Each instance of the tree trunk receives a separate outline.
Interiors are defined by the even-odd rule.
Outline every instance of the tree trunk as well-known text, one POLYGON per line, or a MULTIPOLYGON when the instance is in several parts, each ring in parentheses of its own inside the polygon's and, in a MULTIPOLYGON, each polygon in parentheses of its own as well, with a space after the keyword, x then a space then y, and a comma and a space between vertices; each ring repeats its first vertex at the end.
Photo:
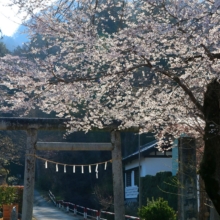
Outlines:
POLYGON ((22 220, 31 220, 32 218, 33 207, 34 193, 35 172, 35 147, 37 140, 37 129, 28 129, 27 132, 27 144, 26 148, 25 165, 24 184, 23 198, 22 213, 22 220))
POLYGON ((220 122, 220 84, 215 80, 209 84, 206 91, 204 99, 204 115, 206 123, 205 130, 204 138, 205 146, 204 153, 202 161, 200 165, 200 174, 204 181, 206 191, 217 211, 220 215, 220 128, 219 130, 220 122))
POLYGON ((213 220, 220 220, 220 217, 215 208, 213 205, 213 203, 211 204, 210 213, 210 218, 208 219, 213 220))
POLYGON ((112 131, 111 134, 111 141, 113 146, 112 155, 112 163, 113 181, 114 201, 114 208, 115 216, 115 220, 123 220, 125 219, 124 202, 124 194, 123 177, 122 166, 121 147, 121 141, 120 132, 118 131, 112 131))
POLYGON ((210 208, 209 204, 210 202, 206 192, 205 191, 205 187, 203 179, 199 177, 199 187, 200 185, 199 194, 200 205, 199 210, 199 220, 205 220, 209 219, 210 213, 210 208))

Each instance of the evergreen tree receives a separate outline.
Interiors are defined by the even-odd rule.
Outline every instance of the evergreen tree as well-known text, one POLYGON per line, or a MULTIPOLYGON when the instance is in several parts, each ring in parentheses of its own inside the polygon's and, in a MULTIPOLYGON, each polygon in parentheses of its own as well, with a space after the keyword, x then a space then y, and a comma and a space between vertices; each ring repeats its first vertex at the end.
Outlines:
POLYGON ((6 47, 6 45, 2 42, 0 42, 0 57, 2 57, 9 53, 9 51, 6 47))

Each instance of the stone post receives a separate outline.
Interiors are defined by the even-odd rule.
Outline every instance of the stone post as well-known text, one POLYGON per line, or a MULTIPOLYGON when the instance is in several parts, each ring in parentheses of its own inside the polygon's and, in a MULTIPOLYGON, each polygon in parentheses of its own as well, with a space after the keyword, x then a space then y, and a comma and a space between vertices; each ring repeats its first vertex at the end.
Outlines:
POLYGON ((118 131, 112 131, 111 134, 111 142, 113 146, 112 155, 112 163, 113 181, 114 201, 114 206, 115 220, 123 220, 125 219, 124 200, 124 193, 123 178, 122 165, 121 146, 121 141, 120 132, 118 131))
POLYGON ((179 171, 178 176, 180 185, 179 194, 180 192, 178 209, 179 220, 194 220, 198 219, 197 214, 198 216, 198 211, 197 190, 197 184, 196 163, 196 148, 195 141, 193 138, 185 137, 181 137, 179 140, 179 171))
POLYGON ((17 220, 18 218, 16 207, 15 205, 12 209, 11 213, 10 220, 17 220))
POLYGON ((32 155, 35 155, 35 147, 37 140, 37 129, 31 128, 27 130, 27 142, 25 160, 25 164, 24 183, 23 199, 22 212, 22 220, 32 220, 33 207, 34 193, 35 170, 35 157, 32 155))

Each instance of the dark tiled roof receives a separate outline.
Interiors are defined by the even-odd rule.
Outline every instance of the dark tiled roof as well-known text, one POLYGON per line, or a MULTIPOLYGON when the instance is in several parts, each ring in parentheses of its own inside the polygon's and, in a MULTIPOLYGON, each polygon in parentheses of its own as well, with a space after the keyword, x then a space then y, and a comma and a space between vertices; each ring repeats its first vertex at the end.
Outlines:
MULTIPOLYGON (((140 153, 152 150, 153 149, 157 146, 157 141, 155 141, 157 140, 153 141, 144 145, 140 146, 140 153)), ((123 161, 126 160, 130 159, 138 155, 139 154, 139 150, 123 158, 123 161)))

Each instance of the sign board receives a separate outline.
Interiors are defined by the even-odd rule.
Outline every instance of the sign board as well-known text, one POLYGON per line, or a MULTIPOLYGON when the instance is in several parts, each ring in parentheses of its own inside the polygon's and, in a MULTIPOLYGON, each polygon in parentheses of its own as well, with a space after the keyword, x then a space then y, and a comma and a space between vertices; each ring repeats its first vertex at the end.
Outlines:
POLYGON ((138 191, 138 187, 137 186, 133 186, 131 187, 126 187, 125 190, 125 197, 126 199, 131 198, 137 198, 139 193, 138 191))

